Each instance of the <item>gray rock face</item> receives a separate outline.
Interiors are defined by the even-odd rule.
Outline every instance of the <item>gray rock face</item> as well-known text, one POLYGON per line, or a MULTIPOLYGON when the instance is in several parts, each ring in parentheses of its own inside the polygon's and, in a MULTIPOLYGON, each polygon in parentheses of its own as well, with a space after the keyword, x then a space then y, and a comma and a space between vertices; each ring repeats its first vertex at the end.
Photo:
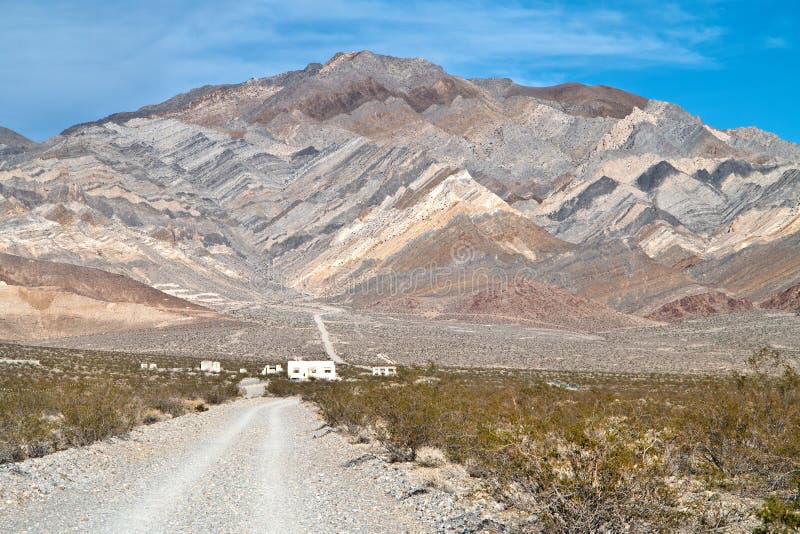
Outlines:
POLYGON ((5 164, 5 160, 10 160, 12 156, 28 151, 33 150, 38 144, 7 128, 0 126, 0 169, 5 164))
MULTIPOLYGON (((290 291, 332 296, 343 287, 386 276, 385 268, 401 279, 417 269, 457 265, 452 253, 462 241, 471 248, 467 259, 494 262, 503 270, 524 268, 540 279, 629 312, 646 313, 684 296, 716 289, 727 278, 716 269, 736 264, 744 249, 756 246, 766 254, 800 230, 800 147, 752 127, 720 132, 673 104, 650 100, 611 88, 569 84, 552 88, 526 88, 507 80, 461 79, 422 59, 402 59, 362 52, 338 54, 323 65, 233 85, 201 87, 158 104, 69 129, 38 147, 28 146, 0 160, 0 251, 97 267, 127 275, 172 294, 224 310, 290 291), (465 172, 457 183, 432 180, 442 169, 465 172), (545 233, 570 247, 540 249, 537 243, 545 233), (473 234, 453 231, 454 221, 473 234)), ((762 273, 740 283, 744 298, 764 287, 786 289, 800 279, 800 255, 790 254, 783 269, 762 273)))

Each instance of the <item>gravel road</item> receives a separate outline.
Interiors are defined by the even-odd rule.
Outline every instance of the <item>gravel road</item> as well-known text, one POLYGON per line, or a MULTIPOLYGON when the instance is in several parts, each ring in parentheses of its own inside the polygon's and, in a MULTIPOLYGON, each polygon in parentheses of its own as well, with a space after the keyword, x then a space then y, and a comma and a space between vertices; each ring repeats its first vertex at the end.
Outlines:
POLYGON ((421 522, 398 493, 398 472, 385 465, 359 469, 361 451, 346 441, 341 435, 321 429, 318 417, 296 399, 257 398, 223 405, 203 414, 194 414, 134 430, 131 435, 0 468, 0 532, 277 532, 426 532, 432 529, 421 522))
POLYGON ((324 349, 330 359, 337 363, 345 363, 343 359, 338 356, 330 339, 329 334, 325 326, 321 313, 314 314, 314 321, 318 328, 324 349))

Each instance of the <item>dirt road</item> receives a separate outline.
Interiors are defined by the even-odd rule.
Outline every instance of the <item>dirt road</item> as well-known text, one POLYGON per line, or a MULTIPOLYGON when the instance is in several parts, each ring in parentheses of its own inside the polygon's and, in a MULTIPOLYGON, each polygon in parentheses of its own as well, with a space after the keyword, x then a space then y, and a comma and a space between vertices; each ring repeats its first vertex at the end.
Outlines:
POLYGON ((321 313, 314 314, 314 320, 318 328, 325 351, 330 359, 337 363, 344 363, 344 360, 338 356, 330 339, 329 334, 325 326, 321 313))
POLYGON ((203 414, 186 416, 133 431, 130 438, 59 453, 20 465, 16 471, 0 472, 0 532, 276 532, 423 532, 427 531, 391 493, 391 484, 377 475, 343 466, 357 452, 337 434, 323 434, 314 415, 297 400, 259 398, 225 405, 203 414), (3 494, 2 485, 17 476, 39 478, 47 470, 47 475, 60 478, 51 494, 16 502, 3 494))

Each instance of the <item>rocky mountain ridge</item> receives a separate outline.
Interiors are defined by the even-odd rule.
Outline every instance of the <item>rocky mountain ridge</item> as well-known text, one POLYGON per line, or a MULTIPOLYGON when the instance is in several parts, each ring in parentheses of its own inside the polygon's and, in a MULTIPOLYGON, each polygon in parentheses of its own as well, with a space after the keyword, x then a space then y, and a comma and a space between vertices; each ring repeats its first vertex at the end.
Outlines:
MULTIPOLYGON (((202 87, 159 104, 70 128, 58 136, 10 156, 0 153, 0 252, 95 267, 118 273, 205 306, 226 310, 281 296, 302 293, 368 308, 388 295, 373 288, 388 284, 419 300, 478 295, 499 281, 531 280, 522 288, 544 283, 622 313, 644 316, 691 296, 722 293, 734 301, 763 302, 800 282, 800 256, 795 245, 800 227, 800 147, 753 128, 718 131, 676 106, 606 87, 569 84, 548 88, 527 88, 504 79, 462 79, 422 59, 396 58, 365 52, 338 54, 324 64, 240 84, 202 87), (442 279, 451 293, 442 295, 442 279)), ((713 309, 725 312, 727 299, 714 297, 713 309)), ((512 315, 525 319, 517 300, 512 315)), ((536 298, 526 300, 535 317, 536 298)))

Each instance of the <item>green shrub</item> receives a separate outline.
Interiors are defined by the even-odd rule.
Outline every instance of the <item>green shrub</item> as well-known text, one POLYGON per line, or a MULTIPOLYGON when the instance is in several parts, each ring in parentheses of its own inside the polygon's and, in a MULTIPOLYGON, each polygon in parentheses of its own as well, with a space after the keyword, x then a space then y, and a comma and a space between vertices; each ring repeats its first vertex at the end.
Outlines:
POLYGON ((755 533, 759 534, 796 532, 800 530, 800 502, 796 496, 788 502, 774 496, 769 496, 762 507, 757 511, 756 515, 762 522, 761 526, 755 529, 755 533))
POLYGON ((284 397, 298 394, 299 390, 299 384, 293 383, 284 377, 270 378, 266 391, 275 396, 284 397))

